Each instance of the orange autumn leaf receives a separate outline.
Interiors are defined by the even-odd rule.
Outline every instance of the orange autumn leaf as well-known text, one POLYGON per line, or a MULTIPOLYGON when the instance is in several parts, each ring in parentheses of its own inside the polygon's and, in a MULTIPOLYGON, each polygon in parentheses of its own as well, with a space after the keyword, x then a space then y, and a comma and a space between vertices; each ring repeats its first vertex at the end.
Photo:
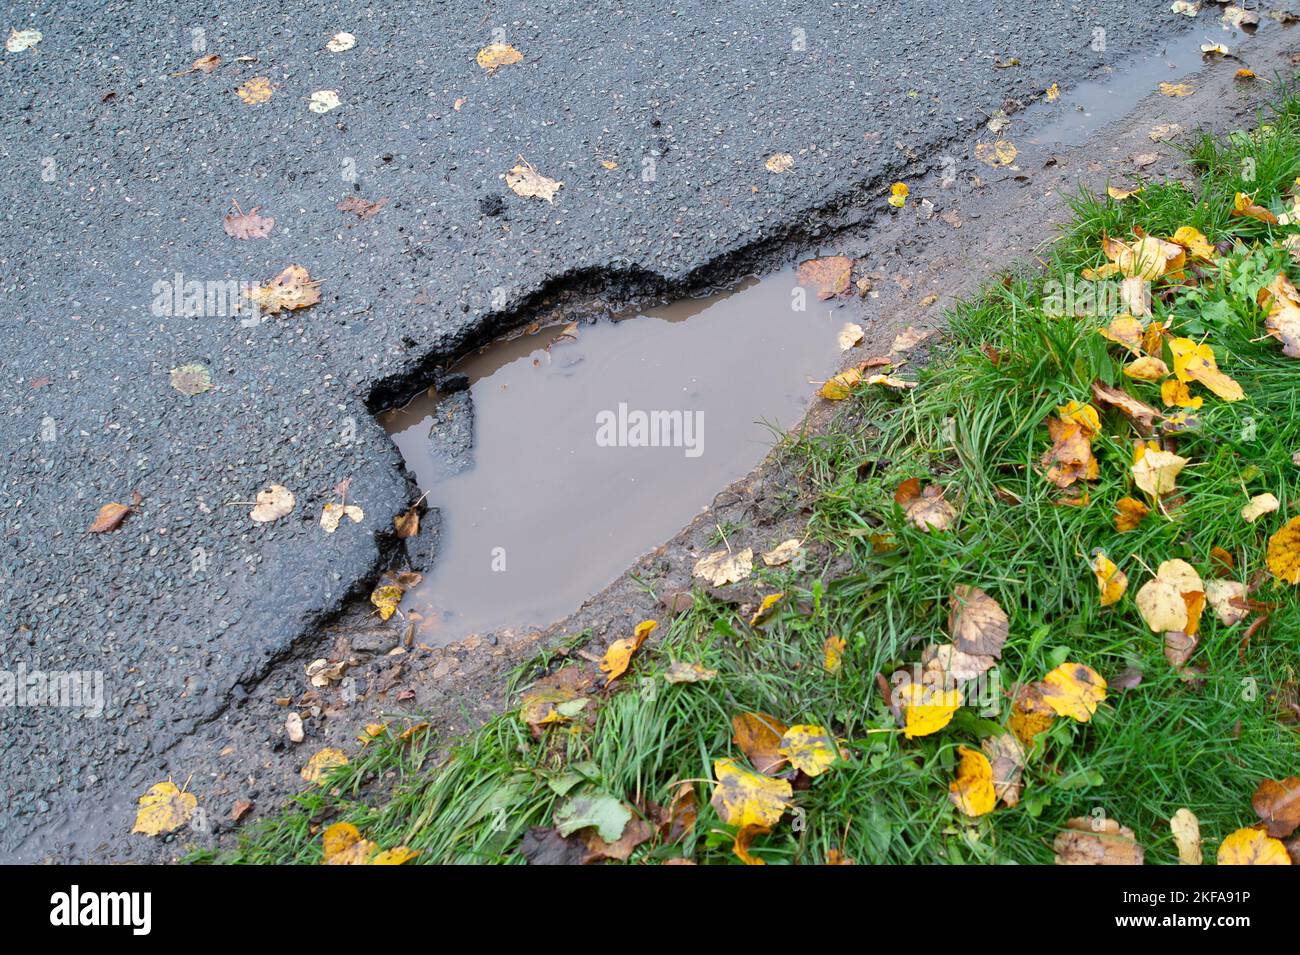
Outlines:
POLYGON ((658 625, 655 620, 645 620, 638 624, 632 637, 614 641, 608 648, 600 666, 601 671, 607 673, 606 686, 625 673, 631 661, 632 657, 658 625))
POLYGON ((1115 526, 1118 532, 1123 533, 1131 531, 1137 528, 1150 510, 1149 506, 1139 500, 1129 497, 1124 497, 1118 501, 1116 506, 1117 510, 1114 520, 1115 526))
POLYGON ((1300 516, 1292 519, 1270 537, 1267 548, 1266 559, 1270 571, 1278 580, 1292 584, 1300 584, 1300 516))
POLYGON ((773 775, 788 761, 781 751, 782 741, 789 727, 769 714, 759 712, 746 712, 732 718, 733 741, 759 772, 768 775, 773 775))
POLYGON ((1278 224, 1278 217, 1266 208, 1254 203, 1253 198, 1247 194, 1238 192, 1235 194, 1232 215, 1253 218, 1269 224, 1278 224))

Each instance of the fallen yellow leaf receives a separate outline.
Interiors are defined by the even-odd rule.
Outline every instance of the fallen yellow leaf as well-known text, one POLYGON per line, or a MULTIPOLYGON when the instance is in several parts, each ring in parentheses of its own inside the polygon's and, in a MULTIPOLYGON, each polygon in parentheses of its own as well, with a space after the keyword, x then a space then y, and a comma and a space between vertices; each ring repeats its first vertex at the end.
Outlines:
POLYGON ((1045 676, 1041 683, 1041 699, 1059 716, 1067 716, 1080 722, 1088 722, 1099 704, 1106 696, 1107 682, 1090 667, 1080 663, 1066 662, 1057 667, 1045 676))
POLYGON ((1222 865, 1291 865, 1292 861, 1282 841, 1271 837, 1259 828, 1240 828, 1223 840, 1217 854, 1217 864, 1222 865))
POLYGON ((769 828, 776 825, 789 807, 793 794, 791 784, 784 780, 770 778, 743 768, 731 758, 714 760, 714 770, 717 781, 711 803, 724 823, 742 828, 749 826, 769 828))
POLYGON ((961 812, 970 817, 978 817, 992 811, 996 805, 997 797, 993 783, 992 767, 987 757, 980 751, 958 746, 960 759, 955 778, 950 783, 950 799, 961 812))
POLYGON ((181 791, 172 781, 155 783, 138 801, 138 811, 132 832, 153 836, 166 834, 174 831, 189 822, 197 807, 197 799, 193 794, 181 791))

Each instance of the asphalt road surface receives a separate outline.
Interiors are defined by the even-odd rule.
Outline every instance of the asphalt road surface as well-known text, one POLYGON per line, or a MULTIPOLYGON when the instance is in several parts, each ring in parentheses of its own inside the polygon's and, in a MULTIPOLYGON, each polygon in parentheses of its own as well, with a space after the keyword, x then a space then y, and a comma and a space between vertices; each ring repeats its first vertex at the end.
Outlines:
POLYGON ((879 205, 882 186, 969 135, 1010 96, 1027 102, 1179 31, 1218 28, 1170 14, 1167 0, 819 3, 785 2, 315 3, 65 2, 5 4, 0 29, 41 30, 39 44, 0 56, 1 237, 0 612, 5 673, 98 673, 104 706, 5 705, 0 711, 0 856, 39 859, 72 819, 120 794, 176 739, 217 714, 354 592, 367 592, 392 545, 392 519, 415 495, 392 444, 371 416, 387 399, 416 390, 434 364, 522 320, 531 295, 607 274, 690 285, 727 255, 813 227, 824 208, 879 205), (319 305, 277 315, 235 310, 230 282, 265 283, 292 262, 321 282, 319 305), (502 177, 523 158, 562 186, 552 203, 513 194, 502 177), (276 219, 268 237, 237 242, 221 228, 232 201, 276 219), (272 523, 251 521, 249 501, 272 482, 295 492, 295 510, 272 523), (365 519, 325 535, 317 520, 343 480, 365 519), (210 370, 212 389, 189 397, 171 386, 171 369, 197 362, 210 370), (87 534, 101 504, 134 500, 140 501, 116 532, 87 534), (475 62, 476 51, 497 39, 514 45, 524 59, 489 72, 475 62), (248 105, 234 90, 254 76, 270 80, 271 99, 248 105), (335 208, 347 196, 388 203, 368 219, 335 208), (311 95, 335 90, 338 108, 313 112, 311 95), (203 54, 220 55, 216 69, 179 74, 203 54), (339 30, 357 37, 344 53, 325 48, 339 30), (773 174, 764 162, 788 152, 793 168, 773 174))

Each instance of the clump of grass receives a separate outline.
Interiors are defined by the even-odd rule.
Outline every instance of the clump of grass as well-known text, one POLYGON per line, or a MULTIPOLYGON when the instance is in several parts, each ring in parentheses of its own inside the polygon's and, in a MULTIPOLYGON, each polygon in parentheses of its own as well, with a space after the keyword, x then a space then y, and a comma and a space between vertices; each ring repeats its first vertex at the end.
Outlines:
MULTIPOLYGON (((754 851, 768 862, 822 863, 835 850, 859 862, 1049 862, 1053 836, 1071 818, 1101 812, 1134 830, 1152 862, 1177 860, 1166 820, 1181 806, 1198 815, 1207 847, 1251 820, 1250 796, 1260 779, 1294 774, 1300 745, 1269 694, 1294 681, 1300 603, 1294 588, 1267 583, 1255 595, 1273 604, 1268 626, 1249 640, 1205 614, 1195 682, 1176 674, 1130 602, 1103 609, 1088 568, 1088 554, 1100 546, 1126 569, 1136 589, 1149 567, 1178 556, 1208 575, 1212 546, 1233 553, 1241 581, 1265 579, 1264 543, 1277 522, 1244 523, 1237 512, 1250 496, 1270 490, 1290 514, 1300 436, 1295 366, 1263 332, 1254 294, 1277 270, 1297 271, 1277 241, 1283 230, 1230 214, 1237 191, 1263 204, 1280 201, 1300 172, 1300 97, 1283 87, 1278 105, 1253 132, 1198 140, 1187 153, 1198 183, 1152 184, 1122 203, 1081 193, 1072 200, 1074 218, 1040 274, 1000 280, 950 315, 951 346, 923 371, 919 388, 903 395, 864 390, 828 432, 789 440, 783 450, 815 494, 808 534, 826 551, 848 561, 849 571, 823 581, 820 568, 760 568, 755 577, 786 596, 762 630, 752 628, 737 608, 698 594, 693 610, 675 619, 580 731, 559 727, 535 740, 513 711, 499 716, 434 759, 440 740, 377 740, 322 787, 300 795, 279 815, 251 829, 219 862, 317 862, 322 823, 346 818, 382 846, 404 844, 420 851, 420 862, 521 862, 520 841, 529 827, 549 825, 560 794, 555 780, 573 765, 632 806, 667 802, 677 781, 711 779, 713 759, 735 754, 729 720, 744 710, 825 726, 841 739, 846 757, 796 795, 796 819, 759 840, 754 851), (1206 402, 1200 431, 1182 435, 1178 452, 1193 461, 1180 480, 1186 498, 1173 516, 1154 515, 1132 533, 1120 534, 1112 522, 1115 500, 1129 493, 1130 431, 1113 415, 1093 446, 1102 470, 1083 507, 1062 506, 1036 466, 1048 443, 1042 423, 1059 404, 1088 400, 1093 379, 1121 385, 1158 407, 1158 390, 1123 378, 1120 357, 1095 331, 1105 319, 1048 314, 1048 286, 1103 263, 1103 236, 1168 235, 1188 224, 1230 247, 1212 281, 1180 296, 1172 310, 1178 334, 1209 338, 1223 366, 1247 391, 1242 403, 1206 402), (998 731, 1008 717, 1005 694, 963 709, 942 734, 904 741, 876 683, 944 635, 947 597, 963 582, 994 593, 1013 621, 1000 666, 1004 689, 1038 678, 1066 659, 1085 662, 1107 677, 1133 667, 1144 675, 1137 688, 1112 692, 1088 724, 1057 719, 1026 768, 1023 802, 971 823, 956 814, 946 795, 958 747, 998 731), (891 497, 900 482, 919 475, 943 484, 961 512, 951 532, 926 534, 906 524, 891 497), (673 659, 699 662, 719 674, 704 684, 668 685, 660 677, 673 659), (832 675, 822 665, 823 643, 833 633, 848 640, 843 667, 832 675)), ((701 863, 732 863, 731 832, 707 806, 708 786, 700 782, 701 814, 694 832, 679 846, 644 845, 633 862, 686 855, 701 863)), ((518 674, 526 682, 556 662, 546 658, 518 674)))

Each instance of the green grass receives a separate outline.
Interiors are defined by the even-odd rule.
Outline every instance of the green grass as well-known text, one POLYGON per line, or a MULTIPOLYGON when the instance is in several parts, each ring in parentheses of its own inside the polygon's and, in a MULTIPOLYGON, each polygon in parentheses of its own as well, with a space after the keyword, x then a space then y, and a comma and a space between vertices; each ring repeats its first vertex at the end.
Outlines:
MULTIPOLYGON (((328 785, 299 796, 277 816, 247 830, 234 850, 194 861, 318 863, 323 825, 348 820, 379 845, 418 848, 421 862, 520 862, 519 842, 529 827, 550 825, 568 772, 634 806, 667 802, 677 781, 695 779, 702 809, 694 832, 680 845, 643 844, 633 862, 687 856, 700 863, 735 863, 730 830, 708 805, 713 759, 741 755, 731 740, 730 717, 745 711, 765 711, 788 723, 819 723, 842 740, 845 757, 794 795, 797 811, 755 842, 755 853, 771 863, 817 863, 835 849, 858 862, 1050 863, 1053 837, 1073 817, 1102 813, 1133 829, 1152 863, 1177 861, 1167 819, 1182 806, 1199 816, 1208 859, 1225 835, 1254 821, 1249 799, 1259 781, 1300 771, 1297 726, 1283 722, 1273 692, 1295 681, 1300 617, 1296 588, 1273 582, 1263 562, 1268 536, 1295 512, 1293 452, 1300 449, 1296 364, 1267 336, 1254 294, 1278 269, 1299 272, 1278 243, 1291 230, 1229 215, 1238 190, 1279 211, 1300 170, 1300 98, 1287 87, 1254 133, 1196 140, 1186 158, 1200 178, 1195 187, 1154 183, 1123 203, 1081 193, 1073 199, 1074 222, 1048 252, 1045 270, 996 282, 950 315, 950 343, 922 373, 920 387, 906 394, 861 389, 826 433, 789 439, 780 450, 796 466, 813 501, 808 533, 819 558, 849 569, 824 582, 824 564, 754 571, 766 588, 787 594, 768 623, 755 630, 736 607, 704 597, 638 654, 619 691, 592 699, 594 714, 534 738, 511 710, 435 757, 449 741, 383 739, 361 749, 328 785), (1159 387, 1123 377, 1121 350, 1095 333, 1105 319, 1045 314, 1045 284, 1103 264, 1102 236, 1129 237, 1135 225, 1162 237, 1187 224, 1232 247, 1202 286, 1154 306, 1182 334, 1212 343, 1222 369, 1242 383, 1248 398, 1230 405, 1207 394, 1199 431, 1178 435, 1178 453, 1192 460, 1178 480, 1185 500, 1169 517, 1155 510, 1136 531, 1120 535, 1112 523, 1116 500, 1138 493, 1129 479, 1133 430, 1117 412, 1106 412, 1094 447, 1101 469, 1084 506, 1062 506, 1036 466, 1049 443, 1043 421, 1067 400, 1090 401, 1089 384, 1098 377, 1160 408, 1159 387), (1135 665, 1145 676, 1135 690, 1112 690, 1089 723, 1057 719, 1030 756, 1021 803, 972 821, 958 815, 947 796, 960 745, 973 745, 1005 724, 1011 687, 1038 679, 1066 659, 1085 663, 1109 679, 1135 665), (915 662, 925 645, 944 641, 948 596, 960 583, 979 585, 1007 609, 1012 627, 999 670, 1004 693, 964 709, 938 734, 906 741, 876 687, 877 676, 915 662), (1175 674, 1133 604, 1133 594, 1162 560, 1182 557, 1208 579, 1212 546, 1235 555, 1237 580, 1261 582, 1252 597, 1275 604, 1268 625, 1243 644, 1245 624, 1224 628, 1207 608, 1194 661, 1204 672, 1193 684, 1175 674), (906 524, 892 494, 903 479, 941 482, 960 515, 949 532, 925 533, 906 524), (1130 591, 1118 605, 1102 609, 1087 560, 1100 546, 1129 574, 1130 591), (701 662, 719 673, 705 684, 668 685, 660 676, 674 659, 701 662), (1250 526, 1238 514, 1251 495, 1275 493, 1282 509, 1250 526), (843 668, 831 675, 822 667, 823 643, 832 632, 848 640, 843 668), (1004 356, 995 366, 984 347, 1004 356)), ((563 663, 544 656, 516 673, 520 685, 563 663)), ((765 549, 776 543, 729 527, 731 544, 765 549)))

